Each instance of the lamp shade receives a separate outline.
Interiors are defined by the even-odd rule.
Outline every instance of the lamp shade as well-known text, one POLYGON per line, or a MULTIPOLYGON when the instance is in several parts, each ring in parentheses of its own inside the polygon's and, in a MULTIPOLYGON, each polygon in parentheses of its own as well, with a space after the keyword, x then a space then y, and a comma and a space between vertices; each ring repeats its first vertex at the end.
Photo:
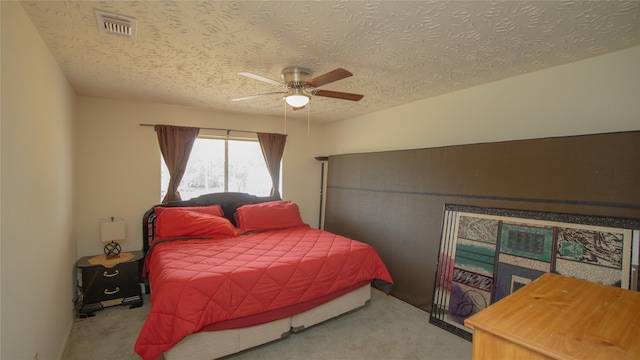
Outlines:
POLYGON ((310 98, 300 89, 293 89, 285 96, 285 100, 290 106, 295 107, 302 107, 309 103, 310 98))
POLYGON ((121 241, 126 241, 126 222, 121 218, 111 218, 109 219, 104 219, 100 221, 100 236, 102 242, 121 241))

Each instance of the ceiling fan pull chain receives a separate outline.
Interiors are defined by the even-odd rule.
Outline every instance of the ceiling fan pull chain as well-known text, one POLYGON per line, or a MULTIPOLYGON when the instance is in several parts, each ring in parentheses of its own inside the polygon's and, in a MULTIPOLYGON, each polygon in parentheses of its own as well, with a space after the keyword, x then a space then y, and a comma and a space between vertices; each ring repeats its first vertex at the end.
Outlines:
POLYGON ((309 137, 310 133, 310 103, 307 104, 308 114, 308 130, 307 134, 309 137))
POLYGON ((283 101, 284 105, 284 133, 286 136, 287 132, 287 103, 283 101))

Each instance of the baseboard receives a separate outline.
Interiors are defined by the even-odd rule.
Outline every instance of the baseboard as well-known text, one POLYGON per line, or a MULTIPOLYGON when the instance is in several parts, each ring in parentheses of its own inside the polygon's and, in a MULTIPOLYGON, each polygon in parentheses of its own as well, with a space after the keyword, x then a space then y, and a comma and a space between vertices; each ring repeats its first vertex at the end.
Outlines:
POLYGON ((64 360, 63 358, 65 350, 70 338, 74 323, 76 321, 74 312, 72 310, 72 316, 67 332, 65 336, 59 353, 57 359, 60 360, 64 360))

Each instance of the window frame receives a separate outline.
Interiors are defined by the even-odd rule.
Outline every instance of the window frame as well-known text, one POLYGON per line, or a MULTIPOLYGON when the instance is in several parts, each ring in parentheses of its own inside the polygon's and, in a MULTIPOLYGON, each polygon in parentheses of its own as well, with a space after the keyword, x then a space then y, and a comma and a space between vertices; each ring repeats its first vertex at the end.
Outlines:
MULTIPOLYGON (((246 131, 228 130, 206 129, 202 129, 195 140, 199 139, 224 140, 224 173, 223 177, 224 181, 223 192, 229 192, 229 177, 230 173, 229 152, 229 147, 230 141, 235 141, 254 142, 259 144, 257 133, 246 131)), ((160 195, 161 200, 166 192, 166 186, 163 185, 161 178, 160 195)), ((161 153, 160 159, 161 163, 161 172, 166 168, 166 164, 161 153)), ((271 188, 273 187, 272 181, 270 175, 268 177, 271 188)), ((269 196, 269 194, 252 194, 259 196, 269 196)), ((279 176, 282 178, 282 165, 279 176)), ((261 152, 261 158, 264 162, 264 157, 261 152)), ((265 167, 268 173, 268 169, 265 162, 265 167)), ((279 184, 283 184, 281 180, 279 184)), ((181 200, 189 200, 184 198, 181 200)), ((181 182, 184 180, 184 177, 181 182)))

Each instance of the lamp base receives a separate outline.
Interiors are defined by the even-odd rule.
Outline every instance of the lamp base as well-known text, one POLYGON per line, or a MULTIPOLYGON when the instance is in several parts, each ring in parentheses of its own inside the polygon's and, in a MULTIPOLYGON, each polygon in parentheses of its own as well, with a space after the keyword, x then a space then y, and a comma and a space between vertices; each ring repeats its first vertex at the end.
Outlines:
POLYGON ((106 257, 108 259, 118 258, 120 256, 121 248, 120 244, 117 243, 113 241, 111 241, 111 242, 105 245, 103 250, 106 257))

